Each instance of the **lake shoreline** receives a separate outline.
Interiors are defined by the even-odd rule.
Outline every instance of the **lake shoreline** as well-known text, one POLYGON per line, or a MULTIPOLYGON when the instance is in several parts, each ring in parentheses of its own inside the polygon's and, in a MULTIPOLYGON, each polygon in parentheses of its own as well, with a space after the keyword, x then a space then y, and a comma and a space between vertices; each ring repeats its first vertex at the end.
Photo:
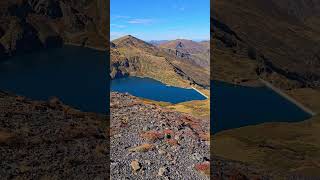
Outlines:
POLYGON ((282 91, 280 90, 282 89, 277 88, 270 83, 260 78, 259 80, 267 87, 269 88, 278 94, 282 97, 286 99, 297 106, 298 107, 304 111, 312 116, 315 116, 317 113, 313 111, 309 108, 304 105, 288 95, 282 91))
POLYGON ((191 87, 191 89, 193 89, 205 97, 207 98, 205 99, 209 99, 210 98, 199 90, 194 87, 191 87))
POLYGON ((142 98, 149 99, 155 101, 169 102, 175 104, 189 101, 198 100, 204 100, 209 99, 201 91, 197 90, 192 87, 184 88, 175 86, 171 86, 164 83, 155 79, 149 77, 133 76, 129 76, 125 78, 118 78, 111 81, 112 85, 111 86, 111 92, 114 91, 124 93, 126 92, 135 96, 142 98), (157 91, 162 93, 153 93, 157 91))
POLYGON ((71 42, 67 43, 64 43, 63 46, 73 46, 87 48, 99 51, 106 52, 107 52, 107 48, 97 47, 85 45, 84 46, 80 44, 74 43, 69 43, 71 42))

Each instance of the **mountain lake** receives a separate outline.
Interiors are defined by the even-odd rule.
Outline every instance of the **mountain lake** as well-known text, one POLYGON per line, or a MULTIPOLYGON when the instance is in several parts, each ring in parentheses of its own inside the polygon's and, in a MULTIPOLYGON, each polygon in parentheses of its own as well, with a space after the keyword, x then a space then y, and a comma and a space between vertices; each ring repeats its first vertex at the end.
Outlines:
POLYGON ((212 111, 211 116, 211 131, 215 133, 225 130, 242 127, 242 126, 255 125, 268 122, 296 122, 305 120, 311 117, 311 115, 303 110, 274 91, 267 87, 247 87, 235 85, 218 81, 211 81, 211 107, 212 111))
POLYGON ((115 79, 111 81, 111 91, 114 91, 124 93, 128 93, 134 96, 152 100, 157 101, 169 102, 174 104, 188 101, 197 100, 203 100, 207 98, 195 90, 190 88, 191 89, 169 86, 158 81, 150 78, 145 78, 129 76, 129 77, 115 79))
POLYGON ((61 48, 43 50, 39 52, 30 53, 22 55, 18 55, 0 62, 0 90, 24 96, 34 100, 47 100, 51 97, 57 97, 65 104, 69 105, 83 111, 90 112, 105 113, 109 111, 108 93, 108 73, 107 69, 109 55, 105 52, 86 48, 71 46, 65 46, 61 48))

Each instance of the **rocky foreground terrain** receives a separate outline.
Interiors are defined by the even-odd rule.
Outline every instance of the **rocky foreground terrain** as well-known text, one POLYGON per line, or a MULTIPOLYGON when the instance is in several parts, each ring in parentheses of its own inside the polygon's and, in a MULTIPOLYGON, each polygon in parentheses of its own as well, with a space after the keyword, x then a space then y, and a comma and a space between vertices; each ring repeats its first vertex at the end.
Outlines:
POLYGON ((22 97, 0 92, 0 179, 96 179, 104 179, 109 176, 109 161, 108 148, 109 142, 106 130, 106 124, 107 120, 106 116, 99 115, 92 113, 84 113, 64 105, 56 99, 52 99, 48 102, 32 101, 22 97))
POLYGON ((214 156, 210 158, 210 147, 209 124, 208 120, 203 120, 195 118, 187 114, 179 113, 159 106, 154 104, 146 104, 140 99, 128 94, 111 93, 111 152, 111 179, 209 179, 210 169, 212 170, 211 176, 216 179, 238 179, 253 178, 268 179, 268 176, 264 176, 262 172, 245 164, 234 161, 230 161, 214 156), (210 167, 210 159, 212 163, 210 167))

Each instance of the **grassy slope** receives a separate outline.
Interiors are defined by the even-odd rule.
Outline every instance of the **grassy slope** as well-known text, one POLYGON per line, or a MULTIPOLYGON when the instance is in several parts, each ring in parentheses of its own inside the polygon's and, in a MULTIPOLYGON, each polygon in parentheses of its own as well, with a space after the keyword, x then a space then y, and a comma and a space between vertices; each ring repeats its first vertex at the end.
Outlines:
MULTIPOLYGON (((186 113, 191 115, 194 117, 204 119, 210 119, 210 98, 203 100, 197 100, 184 102, 176 104, 173 104, 165 102, 159 102, 146 99, 144 99, 144 102, 147 103, 156 104, 178 112, 186 113)), ((199 87, 196 88, 201 91, 203 93, 208 97, 210 97, 210 90, 202 89, 199 87)))
POLYGON ((166 84, 174 86, 180 86, 184 87, 188 86, 189 83, 185 80, 184 80, 174 72, 173 68, 166 62, 165 58, 161 57, 158 57, 146 52, 141 51, 138 49, 132 49, 130 50, 123 48, 118 49, 127 57, 137 56, 141 57, 141 62, 140 60, 141 67, 140 71, 136 72, 135 76, 148 77, 149 77, 160 81, 166 84))
POLYGON ((133 37, 128 36, 113 41, 117 46, 117 48, 112 48, 113 52, 111 54, 111 65, 118 62, 123 62, 127 61, 132 62, 132 66, 136 66, 137 68, 131 70, 127 67, 122 67, 121 71, 126 71, 132 76, 149 77, 160 81, 166 84, 170 85, 183 87, 187 87, 189 84, 186 80, 182 79, 179 75, 175 73, 173 67, 167 63, 164 57, 160 57, 153 54, 156 52, 155 47, 150 46, 144 42, 133 37), (133 61, 134 57, 139 57, 138 61, 133 61))
MULTIPOLYGON (((210 98, 203 100, 198 100, 185 102, 173 105, 170 105, 166 107, 169 108, 179 112, 182 112, 193 115, 194 116, 199 118, 208 119, 210 118, 210 98)), ((197 87, 198 91, 199 90, 203 93, 208 97, 210 97, 210 90, 200 89, 202 88, 197 87)))

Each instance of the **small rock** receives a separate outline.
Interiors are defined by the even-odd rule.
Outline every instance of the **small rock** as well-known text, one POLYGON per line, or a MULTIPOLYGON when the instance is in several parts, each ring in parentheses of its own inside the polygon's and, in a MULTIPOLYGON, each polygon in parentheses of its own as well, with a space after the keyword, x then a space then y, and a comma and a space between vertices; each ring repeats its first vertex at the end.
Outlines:
POLYGON ((192 154, 192 159, 195 160, 199 161, 203 159, 203 158, 199 153, 196 153, 192 154))
POLYGON ((134 172, 136 172, 141 169, 141 168, 140 164, 138 160, 133 160, 131 163, 131 167, 134 172))
POLYGON ((178 141, 179 139, 180 141, 180 139, 179 135, 175 135, 174 139, 178 141))
POLYGON ((170 162, 172 163, 170 164, 175 165, 177 163, 176 159, 172 159, 174 160, 170 162))
POLYGON ((129 152, 146 152, 153 149, 155 147, 151 144, 142 144, 144 145, 137 146, 129 149, 129 152))
POLYGON ((151 161, 149 160, 145 160, 145 162, 147 165, 151 165, 151 161))
POLYGON ((168 171, 166 167, 161 167, 159 170, 158 175, 161 176, 165 175, 168 171))
POLYGON ((158 152, 161 156, 162 155, 166 153, 164 150, 160 149, 159 148, 158 152))
POLYGON ((143 129, 143 131, 148 131, 150 129, 146 126, 144 126, 143 129))
POLYGON ((168 160, 172 161, 173 160, 173 156, 172 155, 168 153, 166 157, 167 157, 168 160))
POLYGON ((122 136, 119 132, 119 134, 114 135, 114 138, 120 138, 122 136))

